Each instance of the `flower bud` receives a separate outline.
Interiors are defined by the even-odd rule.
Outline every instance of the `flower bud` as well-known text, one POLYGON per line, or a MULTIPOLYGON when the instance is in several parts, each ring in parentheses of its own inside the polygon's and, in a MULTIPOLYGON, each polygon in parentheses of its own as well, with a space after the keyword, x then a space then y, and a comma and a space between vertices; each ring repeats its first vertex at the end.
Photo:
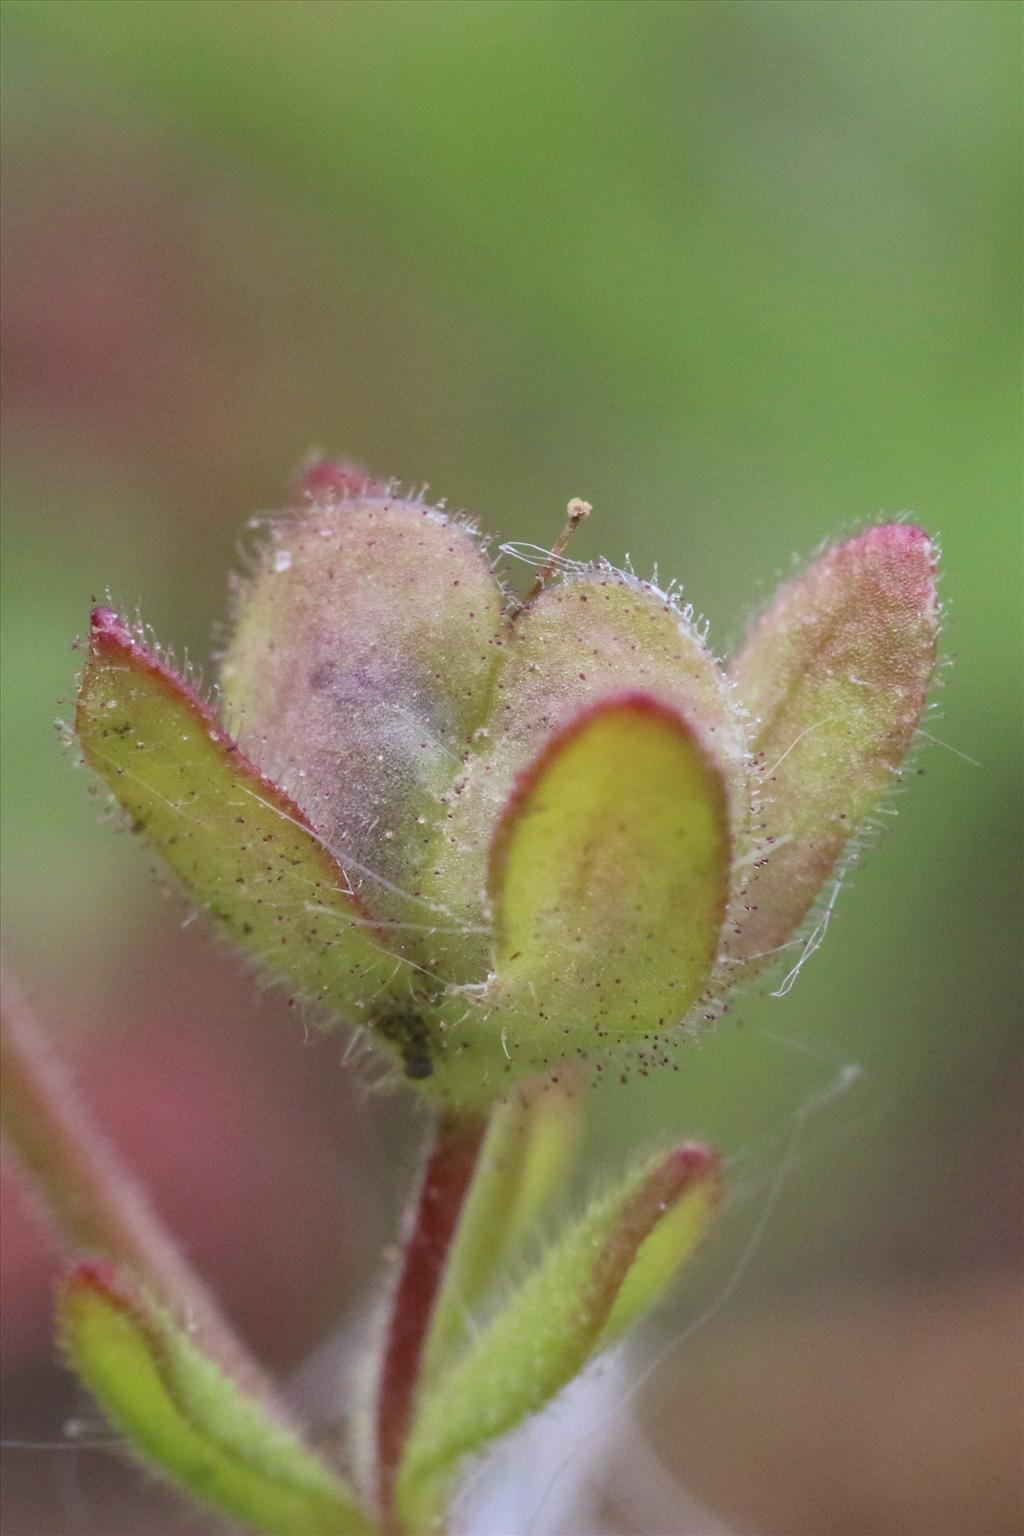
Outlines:
POLYGON ((789 942, 845 848, 895 774, 914 733, 934 664, 937 623, 932 546, 917 528, 877 527, 828 553, 782 590, 726 673, 677 605, 654 587, 605 567, 577 569, 549 586, 547 567, 525 605, 507 604, 474 529, 419 501, 395 497, 348 464, 326 461, 306 467, 291 511, 272 523, 258 566, 239 591, 236 629, 221 668, 226 729, 173 671, 107 612, 96 618, 77 720, 84 753, 192 896, 281 977, 345 1021, 360 1019, 415 1086, 460 1108, 481 1108, 519 1081, 579 1056, 593 1068, 661 1063, 681 1030, 714 1013, 723 991, 789 942))

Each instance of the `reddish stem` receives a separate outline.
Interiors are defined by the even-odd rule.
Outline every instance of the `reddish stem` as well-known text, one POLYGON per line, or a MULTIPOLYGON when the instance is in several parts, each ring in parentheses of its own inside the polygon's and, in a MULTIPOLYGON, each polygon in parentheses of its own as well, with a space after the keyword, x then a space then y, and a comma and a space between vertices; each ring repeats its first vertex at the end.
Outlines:
POLYGON ((394 1484, 411 1419, 425 1343, 450 1248, 474 1173, 486 1128, 486 1120, 441 1116, 411 1215, 410 1227, 388 1319, 376 1408, 376 1445, 379 1504, 387 1529, 399 1529, 394 1506, 394 1484))

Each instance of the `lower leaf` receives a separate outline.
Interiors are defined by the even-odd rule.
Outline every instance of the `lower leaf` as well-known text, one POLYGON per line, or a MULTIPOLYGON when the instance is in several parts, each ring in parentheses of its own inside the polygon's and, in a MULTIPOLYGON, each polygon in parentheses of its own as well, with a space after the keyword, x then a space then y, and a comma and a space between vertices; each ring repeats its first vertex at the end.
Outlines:
POLYGON ((462 1357, 420 1401, 398 1480, 399 1506, 411 1530, 428 1528, 459 1459, 479 1450, 549 1402, 599 1350, 651 1307, 673 1274, 704 1233, 721 1191, 718 1155, 705 1146, 687 1142, 649 1160, 611 1194, 600 1199, 552 1247, 462 1357))
POLYGON ((556 1082, 544 1079, 525 1085, 494 1110, 446 1266, 424 1354, 420 1382, 428 1384, 437 1379, 469 1336, 476 1310, 515 1257, 527 1237, 562 1187, 577 1151, 582 1130, 582 1087, 567 1068, 556 1082))
POLYGON ((112 1423, 143 1459, 219 1511, 268 1536, 367 1536, 371 1528, 350 1489, 288 1430, 242 1392, 193 1344, 186 1331, 103 1261, 86 1261, 77 1265, 63 1285, 58 1304, 60 1338, 68 1360, 112 1423))

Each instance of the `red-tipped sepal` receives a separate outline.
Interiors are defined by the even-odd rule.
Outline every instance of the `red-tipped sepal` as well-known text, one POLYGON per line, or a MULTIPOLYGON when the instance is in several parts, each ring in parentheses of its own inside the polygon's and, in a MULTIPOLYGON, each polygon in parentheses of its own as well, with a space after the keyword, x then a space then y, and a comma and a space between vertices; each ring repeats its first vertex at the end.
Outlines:
POLYGON ((731 954, 738 974, 758 967, 788 941, 810 910, 836 864, 885 791, 896 782, 922 713, 935 667, 939 623, 935 547, 921 528, 897 524, 877 526, 826 553, 785 586, 755 625, 731 669, 739 697, 752 716, 752 743, 764 773, 764 819, 767 838, 758 868, 753 869, 731 954))
POLYGON ((76 730, 84 755, 131 818, 131 825, 155 850, 192 899, 289 986, 350 1019, 360 1019, 364 998, 407 986, 403 965, 351 890, 350 880, 297 805, 241 752, 197 693, 107 608, 93 613, 89 649, 76 711, 76 730))

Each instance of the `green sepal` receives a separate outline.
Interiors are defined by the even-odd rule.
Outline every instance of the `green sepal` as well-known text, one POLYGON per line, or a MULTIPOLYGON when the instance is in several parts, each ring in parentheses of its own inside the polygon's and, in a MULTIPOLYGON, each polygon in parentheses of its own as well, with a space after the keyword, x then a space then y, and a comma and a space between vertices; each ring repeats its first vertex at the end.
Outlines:
POLYGON ((113 1425, 142 1459, 215 1509, 268 1536, 367 1536, 372 1529, 346 1482, 328 1469, 289 1429, 272 1418, 199 1350, 186 1331, 105 1262, 89 1261, 77 1264, 63 1284, 58 1303, 59 1336, 67 1359, 113 1425))
POLYGON ((298 992, 325 1005, 350 1021, 361 1021, 365 1000, 407 995, 410 968, 387 948, 385 935, 366 914, 345 873, 296 805, 242 754, 195 691, 157 656, 140 644, 113 612, 98 609, 93 615, 89 651, 77 705, 76 728, 84 756, 110 788, 138 831, 154 848, 191 898, 227 928, 234 939, 298 992))
POLYGON ((516 780, 492 839, 488 876, 494 943, 491 975, 485 985, 452 989, 433 1006, 429 1022, 430 1092, 454 1106, 472 1110, 490 1103, 525 1078, 558 1072, 573 1057, 595 1062, 598 1077, 606 1065, 647 1067, 667 1061, 676 1029, 710 988, 728 907, 732 854, 728 783, 718 757, 680 710, 645 692, 604 695, 551 735, 516 780))
MULTIPOLYGON (((746 736, 730 686, 687 611, 652 585, 604 566, 583 571, 549 586, 510 626, 503 647, 505 659, 495 676, 486 731, 481 732, 465 771, 447 797, 435 851, 425 870, 424 890, 433 891, 470 931, 480 920, 480 895, 487 885, 488 849, 520 778, 550 742, 607 697, 638 692, 681 714, 722 778, 735 850, 742 853, 747 843, 750 802, 746 736)), ((473 946, 465 935, 449 945, 446 972, 467 983, 478 981, 491 962, 485 935, 473 946)))
POLYGON ((601 699, 550 740, 518 781, 492 843, 489 879, 495 937, 494 977, 481 1000, 499 1019, 512 1072, 541 1072, 576 1051, 589 1054, 626 1047, 657 1060, 665 1036, 683 1020, 707 987, 717 954, 728 900, 731 854, 727 788, 719 767, 681 712, 646 694, 630 693, 601 699))
POLYGON ((471 1344, 465 1355, 420 1400, 399 1475, 398 1494, 403 1516, 412 1530, 428 1529, 459 1459, 483 1448, 549 1402, 582 1369, 594 1353, 652 1305, 668 1279, 702 1236, 721 1193, 718 1156, 704 1146, 685 1144, 651 1158, 564 1233, 471 1344))
POLYGON ((547 1079, 526 1084, 494 1109, 446 1265, 428 1336, 420 1377, 425 1386, 433 1382, 468 1340, 475 1315, 497 1281, 507 1271, 553 1200, 566 1186, 581 1136, 583 1091, 573 1072, 565 1072, 557 1083, 547 1079))

